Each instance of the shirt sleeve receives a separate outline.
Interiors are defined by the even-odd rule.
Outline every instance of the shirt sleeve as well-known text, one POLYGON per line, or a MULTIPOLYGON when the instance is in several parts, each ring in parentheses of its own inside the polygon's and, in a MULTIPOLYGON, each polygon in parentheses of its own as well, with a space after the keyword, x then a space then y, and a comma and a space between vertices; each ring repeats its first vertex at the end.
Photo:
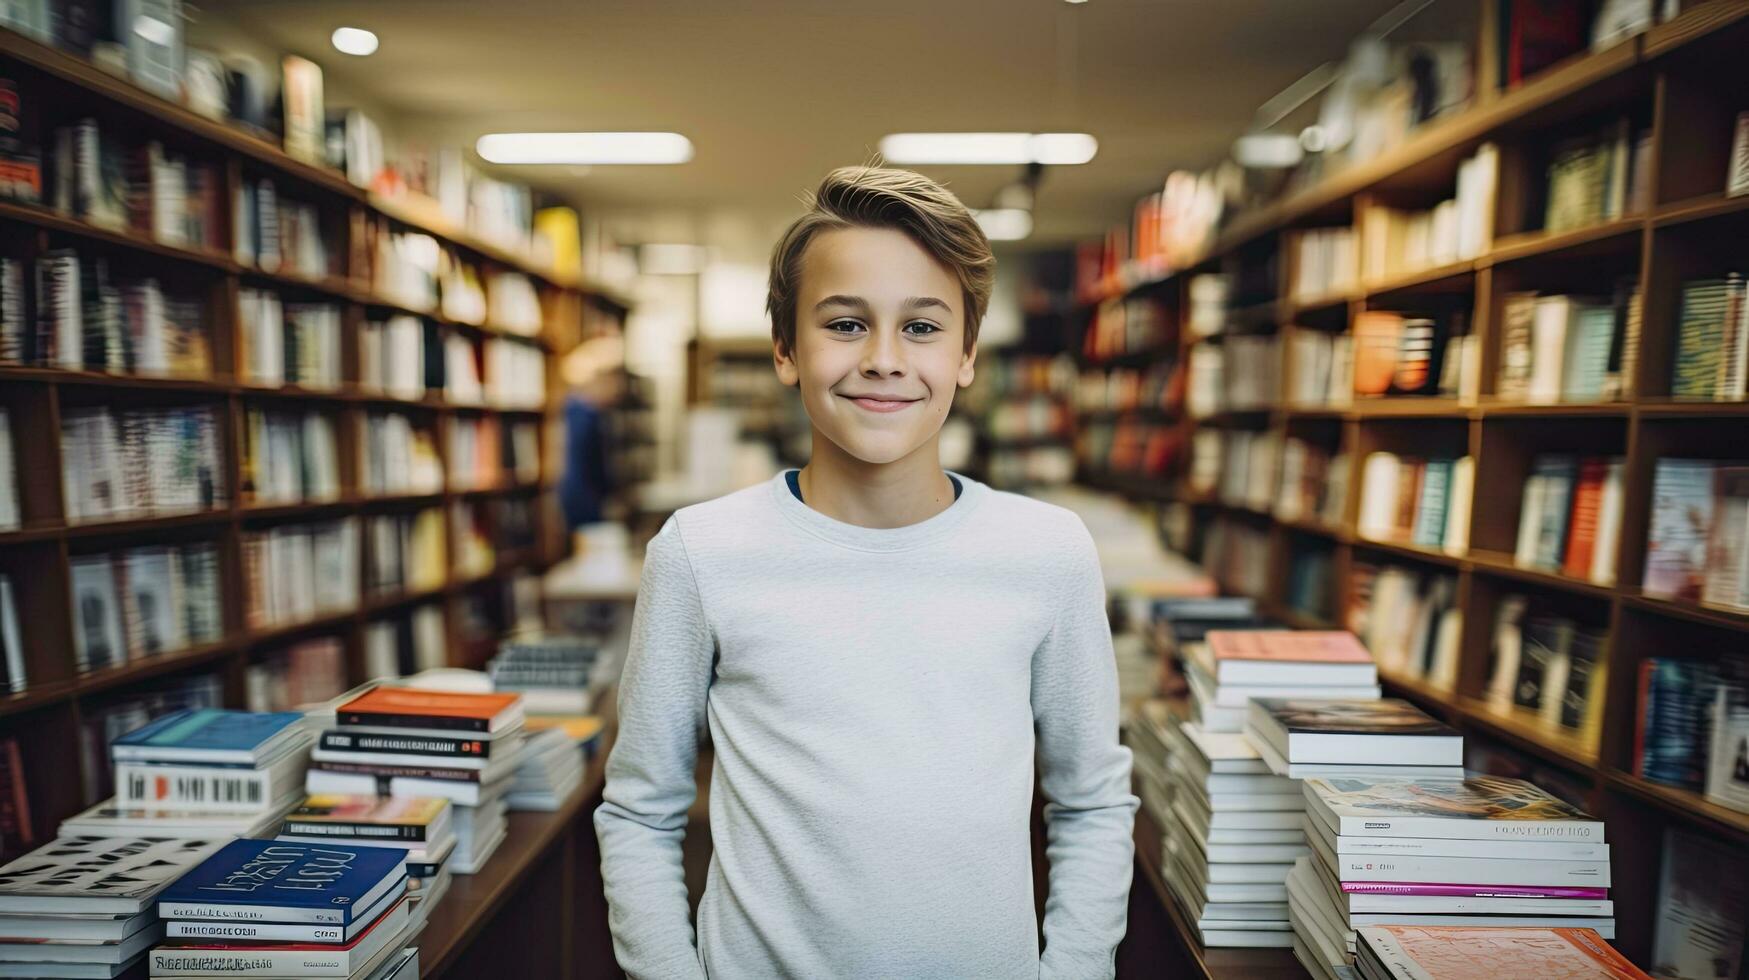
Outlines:
POLYGON ((595 815, 611 931, 619 965, 632 980, 705 980, 696 947, 682 863, 682 843, 686 830, 687 812, 696 797, 695 769, 715 647, 676 518, 670 518, 648 546, 633 618, 628 654, 619 689, 617 737, 607 764, 603 800, 595 815))
POLYGON ((1069 576, 1054 628, 1033 656, 1032 698, 1047 835, 1049 886, 1043 925, 1045 947, 1041 957, 1040 980, 1113 978, 1116 948, 1125 933, 1134 852, 1133 819, 1139 801, 1130 792, 1131 755, 1118 739, 1118 694, 1115 659, 1105 608, 1105 591, 1094 543, 1077 519, 1074 539, 1064 556, 1069 576))

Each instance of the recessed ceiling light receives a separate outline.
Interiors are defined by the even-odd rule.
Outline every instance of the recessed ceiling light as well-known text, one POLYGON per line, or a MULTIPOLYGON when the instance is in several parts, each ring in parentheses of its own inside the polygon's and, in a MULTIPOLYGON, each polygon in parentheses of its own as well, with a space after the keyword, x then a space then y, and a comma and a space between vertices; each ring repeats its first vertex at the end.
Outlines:
POLYGON ((999 165, 1035 163, 1057 165, 1078 165, 1090 161, 1097 152, 1097 141, 1089 134, 1077 133, 895 133, 881 139, 880 152, 887 161, 900 164, 970 164, 999 165))
POLYGON ((993 241, 1015 241, 1027 238, 1032 230, 1032 217, 1029 211, 1016 208, 994 208, 974 211, 975 218, 988 238, 993 241))
POLYGON ((342 53, 357 56, 368 56, 377 50, 379 42, 376 34, 368 30, 351 27, 339 27, 331 34, 331 41, 334 47, 342 53))
POLYGON ((494 133, 479 137, 475 150, 488 162, 502 164, 559 164, 582 165, 645 164, 677 164, 686 162, 692 158, 692 144, 684 135, 668 132, 537 132, 533 133, 494 133))

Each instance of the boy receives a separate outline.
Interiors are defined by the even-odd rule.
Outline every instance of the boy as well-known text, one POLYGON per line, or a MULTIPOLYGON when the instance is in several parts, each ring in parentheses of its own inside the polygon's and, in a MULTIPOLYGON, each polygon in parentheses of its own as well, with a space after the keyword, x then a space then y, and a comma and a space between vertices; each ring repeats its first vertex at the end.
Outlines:
POLYGON ((848 167, 831 173, 773 252, 769 299, 778 377, 798 389, 813 426, 813 455, 804 469, 675 514, 649 544, 620 696, 619 732, 596 820, 617 959, 633 980, 780 978, 1109 978, 1125 922, 1133 854, 1129 751, 1118 744, 1115 667, 1097 558, 1089 534, 1073 513, 944 472, 936 442, 956 389, 973 381, 976 333, 995 275, 989 244, 966 208, 940 185, 909 171, 848 167), (687 810, 695 797, 696 734, 707 719, 715 751, 709 807, 714 852, 693 938, 680 856, 687 810), (1035 751, 1049 829, 1050 891, 1039 953, 1029 834, 1035 751))

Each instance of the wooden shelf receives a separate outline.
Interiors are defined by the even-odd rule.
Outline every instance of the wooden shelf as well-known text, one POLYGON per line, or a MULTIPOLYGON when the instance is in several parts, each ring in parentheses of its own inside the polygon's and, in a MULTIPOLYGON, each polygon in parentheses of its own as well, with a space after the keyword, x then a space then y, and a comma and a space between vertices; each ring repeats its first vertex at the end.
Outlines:
POLYGON ((1643 217, 1635 216, 1559 233, 1531 232, 1497 239, 1492 248, 1482 261, 1483 265, 1497 265, 1542 257, 1586 255, 1599 250, 1598 246, 1629 248, 1637 246, 1636 238, 1642 233, 1645 225, 1643 217))
POLYGON ((107 229, 42 208, 0 200, 0 222, 13 222, 31 225, 43 230, 73 236, 85 241, 128 249, 142 254, 185 262, 226 272, 236 272, 238 267, 230 257, 219 252, 183 247, 161 243, 147 235, 128 229, 107 229))
POLYGON ((1607 769, 1602 774, 1604 781, 1613 788, 1651 804, 1681 821, 1698 824, 1712 831, 1730 836, 1743 845, 1749 846, 1749 814, 1713 803, 1698 793, 1653 782, 1628 773, 1607 769))
POLYGON ((1457 568, 1461 565, 1461 559, 1436 549, 1401 542, 1387 541, 1369 538, 1356 533, 1351 539, 1351 543, 1355 546, 1422 562, 1457 568))
POLYGON ((1452 702, 1464 719, 1548 760, 1586 774, 1594 774, 1598 764, 1597 747, 1570 730, 1552 728, 1535 715, 1518 708, 1501 708, 1481 699, 1459 697, 1452 702))
POLYGON ((1534 568, 1527 568, 1516 565, 1510 555, 1471 550, 1467 557, 1469 565, 1477 571, 1526 583, 1559 590, 1607 601, 1613 598, 1615 590, 1611 587, 1586 580, 1578 579, 1556 572, 1534 568))
POLYGON ((1466 260, 1396 275, 1365 283, 1362 295, 1368 298, 1378 298, 1415 290, 1423 287, 1460 280, 1473 274, 1476 266, 1475 262, 1466 260))
POLYGON ((1749 630, 1749 613, 1735 611, 1676 600, 1648 596, 1623 588, 1622 599, 1624 606, 1638 610, 1724 629, 1742 631, 1749 630))

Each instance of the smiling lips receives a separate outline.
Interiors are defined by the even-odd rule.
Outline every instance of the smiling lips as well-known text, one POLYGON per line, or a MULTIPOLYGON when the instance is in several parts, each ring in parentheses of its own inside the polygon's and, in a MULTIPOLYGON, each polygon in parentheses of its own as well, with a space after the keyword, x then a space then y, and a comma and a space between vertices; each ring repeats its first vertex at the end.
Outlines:
POLYGON ((846 396, 847 399, 867 411, 882 413, 890 413, 902 410, 922 399, 904 399, 888 396, 846 396))

